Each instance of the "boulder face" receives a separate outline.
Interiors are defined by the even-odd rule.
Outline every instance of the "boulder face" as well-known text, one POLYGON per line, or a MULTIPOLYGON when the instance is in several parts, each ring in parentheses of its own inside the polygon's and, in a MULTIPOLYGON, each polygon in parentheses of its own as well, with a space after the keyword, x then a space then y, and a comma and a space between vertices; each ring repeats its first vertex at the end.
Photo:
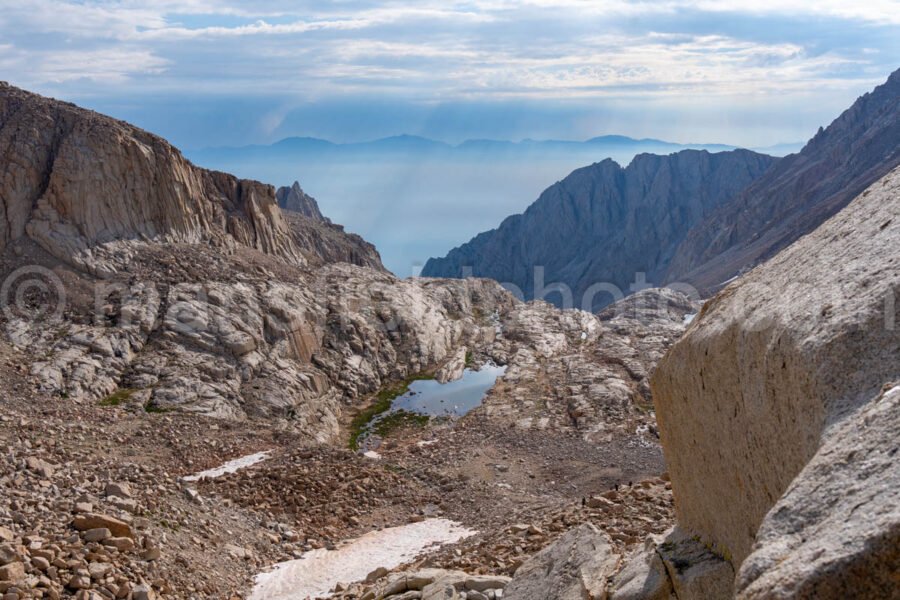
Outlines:
POLYGON ((900 480, 897 465, 897 433, 900 429, 900 386, 894 386, 879 395, 833 432, 813 459, 794 481, 763 522, 752 552, 743 565, 738 577, 738 589, 743 598, 804 598, 827 599, 895 597, 900 586, 900 480))
POLYGON ((747 561, 739 579, 747 598, 843 597, 835 590, 870 589, 895 576, 900 535, 897 493, 900 483, 895 441, 885 431, 897 432, 898 411, 878 408, 895 401, 893 393, 881 395, 882 388, 900 380, 900 345, 897 341, 900 229, 900 167, 873 184, 835 217, 714 297, 660 363, 651 384, 680 526, 699 536, 738 566, 747 561))
POLYGON ((824 130, 820 130, 799 153, 784 158, 735 198, 715 211, 696 226, 678 248, 665 277, 665 281, 686 281, 703 290, 714 289, 738 273, 769 258, 818 226, 839 211, 866 188, 900 163, 900 69, 882 85, 861 97, 824 130))
POLYGON ((594 284, 612 284, 627 294, 638 273, 644 273, 650 282, 661 279, 677 246, 682 242, 689 229, 750 184, 778 159, 744 150, 710 154, 705 151, 686 150, 667 156, 640 154, 624 169, 610 159, 578 170, 546 190, 523 214, 509 217, 497 229, 482 233, 442 258, 428 260, 423 270, 423 276, 450 277, 473 275, 516 285, 528 300, 541 295, 539 288, 561 282, 570 288, 573 296, 568 302, 557 293, 547 293, 544 299, 559 305, 594 310, 619 299, 594 284), (543 282, 534 268, 543 267, 543 282))
POLYGON ((91 247, 114 240, 137 239, 192 243, 207 242, 225 246, 238 244, 300 264, 304 260, 278 207, 271 186, 195 167, 165 140, 120 121, 69 104, 32 94, 3 83, 0 87, 0 219, 0 249, 26 234, 57 258, 78 265, 91 247))

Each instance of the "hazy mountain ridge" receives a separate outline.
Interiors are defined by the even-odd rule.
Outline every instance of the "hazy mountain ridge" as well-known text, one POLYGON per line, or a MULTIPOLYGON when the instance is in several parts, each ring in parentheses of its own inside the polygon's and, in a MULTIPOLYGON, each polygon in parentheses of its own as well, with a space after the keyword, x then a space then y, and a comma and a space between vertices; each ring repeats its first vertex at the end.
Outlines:
MULTIPOLYGON (((243 146, 224 146, 200 148, 185 152, 199 160, 219 159, 252 156, 282 155, 286 153, 327 155, 332 154, 351 154, 371 152, 388 153, 426 152, 456 156, 483 152, 525 154, 548 152, 593 152, 598 150, 632 148, 643 152, 666 153, 687 149, 703 149, 711 151, 726 151, 742 148, 734 145, 714 143, 680 143, 652 138, 636 138, 614 134, 598 136, 583 141, 548 139, 544 140, 526 139, 518 141, 495 139, 468 139, 456 144, 415 135, 402 134, 368 141, 340 143, 314 137, 300 136, 283 138, 271 144, 255 144, 243 146)), ((800 149, 801 143, 785 143, 769 146, 764 149, 785 153, 800 149)), ((749 148, 761 152, 764 148, 749 148)))
MULTIPOLYGON (((560 183, 547 189, 523 214, 509 217, 495 230, 484 232, 441 258, 430 259, 423 270, 424 275, 458 277, 468 273, 518 285, 530 298, 534 287, 534 267, 545 266, 545 283, 563 282, 576 292, 576 306, 581 306, 578 295, 593 283, 613 283, 626 293, 636 271, 645 272, 651 283, 675 282, 688 283, 708 293, 728 279, 770 257, 816 227, 836 213, 873 182, 900 163, 900 71, 896 72, 881 86, 860 98, 828 127, 821 129, 799 153, 768 162, 765 169, 731 187, 695 219, 684 219, 683 208, 671 203, 663 208, 654 203, 660 191, 653 180, 635 180, 632 211, 646 202, 655 210, 647 220, 652 226, 624 228, 609 195, 607 188, 616 184, 618 172, 609 170, 603 185, 590 184, 591 203, 603 203, 607 221, 594 221, 598 206, 586 212, 570 214, 568 203, 573 189, 584 188, 584 169, 577 170, 560 183), (673 234, 663 241, 655 230, 658 223, 667 226, 674 222, 673 234), (639 248, 645 251, 639 260, 633 260, 639 248), (585 219, 594 226, 584 228, 585 219)), ((704 175, 694 188, 682 191, 691 194, 714 194, 721 189, 721 183, 704 175)), ((640 171, 653 161, 641 154, 624 171, 640 171)), ((695 167, 689 163, 680 164, 685 176, 695 167)), ((670 156, 687 155, 688 150, 670 156)))
MULTIPOLYGON (((544 267, 544 284, 565 283, 572 289, 574 306, 583 307, 583 295, 593 284, 614 284, 626 293, 638 272, 644 272, 651 282, 664 272, 675 249, 691 227, 737 193, 776 162, 775 158, 745 150, 716 153, 693 150, 685 150, 666 156, 639 154, 625 169, 610 159, 579 169, 549 188, 524 213, 507 218, 497 229, 480 234, 468 243, 453 250, 444 259, 430 259, 423 270, 423 276, 460 277, 469 266, 472 275, 487 277, 518 286, 529 299, 536 294, 536 267, 544 267)), ((587 308, 598 308, 614 300, 608 293, 589 301, 587 308)), ((557 294, 546 298, 557 303, 568 303, 557 294)))
POLYGON ((826 128, 821 128, 798 154, 787 156, 751 186, 696 227, 679 248, 666 277, 669 281, 686 280, 706 289, 712 288, 741 271, 769 258, 837 213, 866 188, 900 163, 900 70, 896 70, 882 86, 861 97, 826 128))
POLYGON ((689 148, 712 151, 731 150, 733 146, 714 144, 678 144, 653 138, 635 139, 611 134, 584 141, 471 139, 454 145, 409 134, 358 143, 338 144, 315 138, 289 137, 271 145, 198 149, 186 153, 198 164, 257 180, 287 182, 299 179, 308 193, 319 199, 324 214, 376 244, 386 266, 400 277, 418 273, 429 257, 441 256, 464 240, 493 227, 508 215, 522 212, 545 188, 577 169, 610 158, 625 166, 639 153, 667 154, 689 148))

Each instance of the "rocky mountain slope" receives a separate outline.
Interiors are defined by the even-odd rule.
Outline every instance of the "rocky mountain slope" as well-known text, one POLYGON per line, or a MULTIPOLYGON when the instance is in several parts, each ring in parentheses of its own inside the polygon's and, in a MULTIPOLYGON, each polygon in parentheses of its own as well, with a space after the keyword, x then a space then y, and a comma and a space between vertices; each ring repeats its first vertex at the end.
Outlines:
POLYGON ((294 241, 312 267, 335 263, 348 263, 381 271, 385 270, 380 255, 375 246, 356 234, 346 232, 343 226, 330 222, 311 218, 285 210, 283 216, 290 226, 294 241))
POLYGON ((1 254, 0 439, 7 450, 0 459, 0 591, 5 599, 74 597, 79 599, 245 598, 256 574, 272 564, 341 543, 349 537, 442 514, 483 531, 478 553, 445 555, 441 563, 482 571, 499 564, 508 572, 573 522, 605 523, 620 548, 638 544, 642 532, 658 533, 671 525, 671 493, 658 476, 664 468, 647 383, 658 358, 679 337, 696 305, 675 291, 649 291, 603 315, 520 302, 490 279, 398 279, 383 270, 372 247, 332 224, 278 208, 272 187, 196 168, 162 140, 118 121, 6 86, 2 90, 3 207, 7 217, 1 254), (347 449, 356 418, 378 404, 382 395, 414 378, 451 379, 490 361, 507 369, 471 416, 409 424, 379 438, 380 463, 347 449), (652 477, 652 495, 639 486, 621 497, 635 505, 571 510, 582 497, 652 477), (212 482, 184 477, 241 456, 266 450, 266 462, 212 482), (511 531, 523 519, 554 531, 517 543, 511 531))
POLYGON ((322 214, 315 199, 304 192, 296 180, 292 186, 278 188, 275 196, 285 218, 291 227, 295 242, 303 251, 307 259, 315 265, 343 262, 380 270, 385 270, 379 254, 373 245, 358 235, 345 232, 343 226, 334 223, 322 214))
POLYGON ((900 428, 897 385, 900 380, 900 347, 897 343, 898 243, 900 236, 900 168, 874 183, 827 223, 731 285, 707 303, 686 334, 662 360, 652 382, 664 449, 673 485, 679 524, 709 543, 737 567, 739 598, 883 598, 896 597, 900 541, 900 471, 896 458, 896 433, 900 428))
MULTIPOLYGON (((544 267, 542 284, 563 283, 574 291, 574 305, 583 307, 584 294, 595 283, 612 283, 627 295, 637 272, 644 272, 651 283, 689 283, 704 295, 716 291, 725 281, 767 259, 817 227, 900 162, 900 71, 895 71, 883 85, 861 97, 828 127, 819 131, 799 153, 777 160, 743 151, 705 156, 689 150, 665 157, 640 155, 624 170, 608 162, 581 169, 549 189, 521 215, 510 216, 498 229, 483 233, 443 257, 429 260, 422 274, 449 277, 482 276, 518 286, 529 299, 535 294, 535 267, 544 267)), ((596 309, 612 300, 603 288, 590 307, 596 309)), ((566 303, 557 292, 547 295, 557 305, 566 303)))
POLYGON ((429 260, 422 271, 425 276, 460 277, 468 274, 517 285, 526 298, 533 298, 541 286, 562 283, 570 287, 573 298, 565 299, 555 292, 545 297, 556 304, 596 310, 617 299, 595 284, 612 284, 628 294, 638 272, 645 273, 649 281, 659 280, 667 269, 674 252, 692 226, 701 221, 776 163, 774 158, 744 150, 716 153, 687 150, 666 156, 640 154, 624 169, 610 159, 578 170, 545 191, 523 214, 509 217, 495 230, 483 233, 442 258, 429 260), (543 268, 542 281, 534 268, 543 268))
POLYGON ((787 156, 735 198, 720 207, 695 227, 679 246, 666 273, 666 281, 688 281, 703 289, 711 289, 738 273, 769 258, 834 215, 865 189, 900 163, 900 69, 883 84, 861 97, 825 129, 821 129, 799 153, 787 156))
POLYGON ((278 209, 273 187, 194 166, 164 140, 128 124, 66 103, 35 95, 2 83, 0 87, 0 154, 3 158, 0 176, 0 250, 26 234, 59 260, 105 275, 103 261, 94 259, 95 248, 108 242, 126 240, 163 243, 208 243, 229 252, 237 245, 261 251, 296 264, 348 261, 379 267, 380 261, 374 249, 359 238, 345 235, 339 227, 287 220, 278 209))

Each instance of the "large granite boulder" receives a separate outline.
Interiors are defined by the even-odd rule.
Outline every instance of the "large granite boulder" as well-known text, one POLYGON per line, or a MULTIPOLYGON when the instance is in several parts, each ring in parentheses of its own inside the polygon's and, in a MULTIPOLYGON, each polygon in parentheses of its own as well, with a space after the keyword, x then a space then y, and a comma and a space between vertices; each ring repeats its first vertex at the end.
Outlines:
POLYGON ((897 328, 900 275, 900 169, 896 169, 861 193, 849 206, 812 233, 734 283, 708 302, 685 334, 661 361, 651 383, 680 526, 697 535, 737 567, 747 561, 739 581, 746 597, 878 597, 851 590, 881 590, 896 580, 900 527, 896 490, 900 487, 900 468, 896 459, 897 412, 877 408, 895 401, 893 394, 881 395, 882 387, 900 380, 900 346, 897 328))

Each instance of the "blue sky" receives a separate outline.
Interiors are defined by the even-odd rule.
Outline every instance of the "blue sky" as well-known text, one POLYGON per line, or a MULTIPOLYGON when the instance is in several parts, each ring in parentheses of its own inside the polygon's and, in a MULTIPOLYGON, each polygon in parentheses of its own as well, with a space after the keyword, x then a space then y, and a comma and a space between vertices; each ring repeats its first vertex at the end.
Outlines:
POLYGON ((69 100, 133 121, 187 148, 269 142, 291 135, 309 135, 340 141, 359 141, 403 132, 454 141, 477 137, 582 139, 612 133, 685 142, 718 142, 752 146, 804 140, 900 65, 900 3, 888 0, 799 2, 794 0, 625 2, 618 0, 446 0, 409 3, 354 0, 323 2, 171 0, 114 1, 0 0, 0 77, 22 87, 69 100))

